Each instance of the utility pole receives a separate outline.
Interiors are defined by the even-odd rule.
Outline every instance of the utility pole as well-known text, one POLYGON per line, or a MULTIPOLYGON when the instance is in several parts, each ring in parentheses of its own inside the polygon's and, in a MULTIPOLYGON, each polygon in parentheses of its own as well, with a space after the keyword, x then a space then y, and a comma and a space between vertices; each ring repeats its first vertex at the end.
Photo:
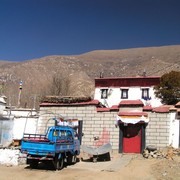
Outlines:
POLYGON ((20 107, 21 98, 22 90, 22 81, 21 79, 19 86, 19 90, 18 103, 18 107, 20 107))

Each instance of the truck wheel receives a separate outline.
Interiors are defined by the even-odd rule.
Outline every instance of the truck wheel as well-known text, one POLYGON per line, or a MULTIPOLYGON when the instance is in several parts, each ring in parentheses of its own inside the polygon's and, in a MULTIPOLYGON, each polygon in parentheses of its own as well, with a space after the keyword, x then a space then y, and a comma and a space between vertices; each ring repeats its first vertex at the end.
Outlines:
POLYGON ((38 167, 38 161, 34 160, 35 161, 31 160, 30 163, 30 168, 35 169, 38 167))
POLYGON ((67 164, 70 165, 72 164, 73 159, 73 155, 68 155, 67 158, 67 164))
POLYGON ((59 158, 61 159, 56 159, 54 163, 55 164, 55 168, 56 170, 60 170, 63 169, 64 163, 64 158, 59 158))
POLYGON ((77 156, 76 155, 72 156, 74 155, 70 155, 67 157, 67 161, 68 165, 70 165, 75 164, 77 160, 77 156))
POLYGON ((77 162, 77 158, 76 153, 73 157, 73 163, 75 164, 77 162))

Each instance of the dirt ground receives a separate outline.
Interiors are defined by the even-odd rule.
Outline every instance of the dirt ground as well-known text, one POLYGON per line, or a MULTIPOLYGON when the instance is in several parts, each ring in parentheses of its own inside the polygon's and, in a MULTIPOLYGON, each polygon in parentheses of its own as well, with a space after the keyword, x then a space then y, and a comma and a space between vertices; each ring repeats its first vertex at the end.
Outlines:
POLYGON ((59 179, 64 180, 97 180, 101 179, 106 180, 132 180, 130 179, 137 180, 180 180, 180 156, 173 157, 173 160, 163 159, 146 159, 141 156, 143 155, 137 155, 133 156, 127 164, 123 166, 118 166, 118 159, 121 158, 119 154, 117 155, 111 154, 111 161, 98 162, 94 163, 89 161, 88 159, 82 159, 74 165, 68 166, 64 168, 60 171, 55 171, 52 167, 43 165, 43 164, 38 167, 38 169, 30 169, 28 165, 10 166, 0 165, 0 180, 55 180, 59 179), (113 168, 109 167, 116 167, 114 171, 113 168))

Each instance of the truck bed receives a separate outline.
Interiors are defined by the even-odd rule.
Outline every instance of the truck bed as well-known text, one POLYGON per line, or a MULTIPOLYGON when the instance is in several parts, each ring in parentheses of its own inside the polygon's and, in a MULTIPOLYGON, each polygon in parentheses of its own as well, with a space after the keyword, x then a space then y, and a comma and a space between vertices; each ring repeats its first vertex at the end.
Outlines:
POLYGON ((66 151, 73 151, 74 147, 74 145, 73 141, 69 140, 58 140, 54 142, 53 140, 53 142, 46 138, 45 135, 39 135, 25 134, 23 139, 22 141, 21 148, 22 152, 26 152, 28 154, 34 155, 45 156, 49 154, 51 155, 55 155, 55 153, 58 153, 66 151))

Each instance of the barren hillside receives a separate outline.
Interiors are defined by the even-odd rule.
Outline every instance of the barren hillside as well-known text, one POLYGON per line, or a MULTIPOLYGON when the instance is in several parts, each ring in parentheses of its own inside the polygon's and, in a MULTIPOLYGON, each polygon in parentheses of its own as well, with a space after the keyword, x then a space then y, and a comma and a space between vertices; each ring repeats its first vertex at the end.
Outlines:
POLYGON ((98 50, 75 56, 49 56, 21 62, 0 61, 0 68, 1 93, 7 96, 8 105, 16 106, 18 101, 19 85, 21 79, 23 82, 23 86, 21 98, 21 107, 34 107, 34 102, 39 100, 42 95, 53 95, 52 91, 53 85, 53 77, 57 77, 63 79, 68 79, 68 89, 64 95, 92 96, 94 89, 94 78, 99 77, 100 72, 103 72, 103 76, 133 76, 142 75, 143 71, 146 71, 146 74, 151 76, 158 75, 160 76, 167 72, 172 71, 170 70, 180 71, 180 45, 175 46, 170 46, 146 48, 140 48, 120 50, 98 50))

